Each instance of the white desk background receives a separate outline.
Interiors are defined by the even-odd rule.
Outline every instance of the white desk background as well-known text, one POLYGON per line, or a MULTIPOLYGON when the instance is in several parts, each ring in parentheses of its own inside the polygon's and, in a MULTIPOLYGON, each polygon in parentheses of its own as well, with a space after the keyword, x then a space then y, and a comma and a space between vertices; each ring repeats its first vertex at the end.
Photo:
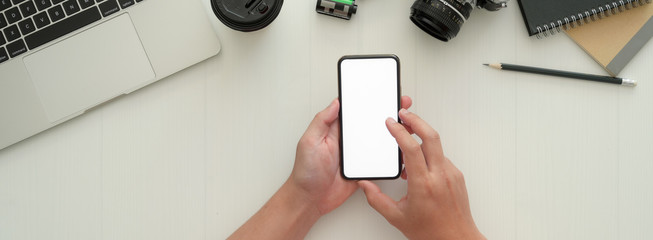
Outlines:
MULTIPOLYGON (((337 96, 337 59, 345 54, 390 53, 400 56, 403 93, 414 98, 413 111, 423 116, 442 136, 446 155, 465 173, 473 215, 480 230, 490 239, 653 239, 653 44, 649 43, 619 75, 641 81, 637 88, 495 70, 485 67, 481 63, 503 62, 601 74, 605 71, 563 34, 543 40, 528 37, 516 1, 500 12, 475 11, 456 39, 445 44, 421 32, 408 18, 411 0, 360 0, 358 12, 349 22, 315 13, 315 0, 286 0, 279 18, 259 32, 243 33, 228 29, 210 14, 224 47, 219 55, 32 138, 0 151, 0 239, 224 239, 259 209, 286 179, 293 164, 296 144, 312 117, 337 96)), ((400 239, 404 238, 367 204, 360 190, 343 205, 317 222, 306 239, 400 239)), ((398 199, 406 192, 404 180, 378 182, 384 191, 398 199)))

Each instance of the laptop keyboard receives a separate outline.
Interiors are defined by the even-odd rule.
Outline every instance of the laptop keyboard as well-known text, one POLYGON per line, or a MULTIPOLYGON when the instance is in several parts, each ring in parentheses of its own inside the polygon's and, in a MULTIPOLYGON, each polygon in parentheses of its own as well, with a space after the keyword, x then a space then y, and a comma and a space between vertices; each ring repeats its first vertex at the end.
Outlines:
POLYGON ((0 63, 16 57, 76 30, 109 16, 144 0, 0 0, 0 63))

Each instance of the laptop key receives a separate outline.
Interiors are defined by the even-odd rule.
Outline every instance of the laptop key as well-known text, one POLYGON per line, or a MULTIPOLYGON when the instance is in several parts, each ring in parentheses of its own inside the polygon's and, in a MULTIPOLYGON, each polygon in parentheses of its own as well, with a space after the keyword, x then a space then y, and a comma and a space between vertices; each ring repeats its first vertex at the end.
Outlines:
POLYGON ((12 25, 4 29, 4 34, 6 38, 6 41, 9 42, 13 41, 19 38, 20 37, 20 33, 17 26, 16 25, 12 25))
POLYGON ((22 21, 18 24, 21 31, 23 35, 26 35, 34 31, 36 27, 35 26, 31 18, 27 18, 27 19, 22 21))
POLYGON ((94 0, 79 0, 79 3, 82 9, 85 9, 93 5, 94 5, 94 0))
POLYGON ((19 7, 15 7, 10 9, 5 12, 6 17, 9 24, 12 24, 22 19, 22 17, 18 8, 19 7))
POLYGON ((29 1, 24 3, 19 6, 21 10, 22 15, 25 17, 31 16, 37 12, 36 8, 33 2, 31 1, 29 1))
POLYGON ((56 6, 48 10, 48 13, 52 22, 55 22, 65 17, 65 15, 61 6, 56 6))
POLYGON ((48 17, 46 12, 41 12, 33 17, 35 23, 38 28, 42 28, 50 24, 50 21, 48 17))
POLYGON ((124 9, 131 6, 135 4, 134 0, 118 0, 119 4, 120 5, 122 9, 124 9))
POLYGON ((9 57, 4 47, 0 47, 0 63, 1 63, 9 59, 9 57))
POLYGON ((30 49, 36 48, 51 41, 90 24, 102 18, 97 7, 92 7, 61 21, 53 24, 34 33, 25 37, 25 41, 30 49))
POLYGON ((3 35, 2 31, 0 31, 0 46, 4 45, 6 42, 3 35))
POLYGON ((120 10, 116 0, 109 0, 100 4, 99 7, 103 17, 109 16, 110 15, 120 10))
POLYGON ((10 0, 0 0, 0 11, 6 10, 7 9, 12 6, 12 2, 11 4, 10 0))
POLYGON ((50 1, 51 0, 36 0, 35 2, 37 7, 39 11, 46 9, 52 5, 50 1))
POLYGON ((8 24, 5 18, 4 19, 4 14, 0 12, 0 29, 1 29, 7 26, 8 24))
POLYGON ((76 0, 69 0, 65 2, 64 2, 63 6, 65 11, 67 15, 71 15, 80 11, 79 5, 78 5, 76 0))
POLYGON ((17 56, 26 52, 27 50, 27 46, 26 48, 25 44, 22 39, 19 40, 14 42, 7 45, 7 50, 11 58, 12 57, 13 58, 17 56))

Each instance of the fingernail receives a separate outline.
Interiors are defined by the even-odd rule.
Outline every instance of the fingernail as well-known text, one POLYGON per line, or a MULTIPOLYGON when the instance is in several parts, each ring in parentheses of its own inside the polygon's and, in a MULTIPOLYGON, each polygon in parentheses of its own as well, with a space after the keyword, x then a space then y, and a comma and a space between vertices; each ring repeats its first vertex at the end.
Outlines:
POLYGON ((401 120, 406 120, 403 118, 409 114, 409 111, 405 109, 402 108, 399 112, 399 116, 401 120))
POLYGON ((331 102, 327 108, 330 108, 334 106, 338 100, 337 98, 335 99, 331 102))
POLYGON ((392 119, 394 118, 388 117, 386 120, 387 123, 392 124, 397 123, 396 120, 392 119))

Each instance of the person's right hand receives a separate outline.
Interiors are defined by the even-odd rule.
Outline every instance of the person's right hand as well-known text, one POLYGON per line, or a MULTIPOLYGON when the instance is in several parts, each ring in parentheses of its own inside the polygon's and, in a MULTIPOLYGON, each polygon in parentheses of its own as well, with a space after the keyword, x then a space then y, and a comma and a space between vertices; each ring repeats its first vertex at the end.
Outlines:
POLYGON ((394 121, 390 118, 386 120, 387 127, 403 152, 403 157, 408 184, 407 195, 397 202, 383 193, 377 185, 369 181, 358 181, 359 186, 364 190, 369 204, 382 215, 386 218, 388 222, 400 230, 408 239, 486 239, 476 227, 471 214, 466 187, 463 175, 443 153, 439 134, 417 115, 403 109, 398 113, 404 125, 394 121), (415 133, 424 141, 421 145, 412 137, 410 131, 415 133))

